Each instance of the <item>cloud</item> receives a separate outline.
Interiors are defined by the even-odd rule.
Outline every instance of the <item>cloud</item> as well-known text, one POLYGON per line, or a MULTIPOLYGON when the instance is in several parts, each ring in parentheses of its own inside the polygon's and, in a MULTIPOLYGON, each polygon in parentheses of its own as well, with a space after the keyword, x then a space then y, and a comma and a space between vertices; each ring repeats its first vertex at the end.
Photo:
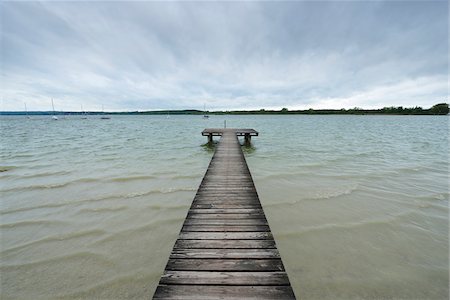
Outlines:
POLYGON ((373 87, 367 90, 358 91, 353 94, 346 97, 335 97, 316 99, 315 103, 317 108, 333 108, 333 109, 361 107, 372 109, 391 106, 392 102, 399 106, 412 107, 411 103, 419 103, 422 98, 429 97, 436 99, 447 93, 447 76, 434 76, 432 77, 422 77, 414 79, 409 79, 393 84, 373 87))
POLYGON ((357 106, 367 108, 396 105, 428 107, 447 98, 448 68, 448 3, 435 1, 425 2, 376 2, 205 2, 200 4, 185 2, 1 2, 2 72, 2 110, 21 110, 25 101, 30 110, 48 110, 53 97, 58 109, 79 110, 82 104, 86 110, 99 110, 103 104, 107 110, 202 109, 204 103, 211 109, 290 108, 347 108, 357 106))

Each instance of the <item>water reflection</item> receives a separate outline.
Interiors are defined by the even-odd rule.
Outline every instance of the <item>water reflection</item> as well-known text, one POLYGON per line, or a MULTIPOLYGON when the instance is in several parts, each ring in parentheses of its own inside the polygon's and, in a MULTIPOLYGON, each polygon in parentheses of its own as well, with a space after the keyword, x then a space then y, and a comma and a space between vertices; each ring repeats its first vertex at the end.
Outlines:
POLYGON ((242 146, 242 150, 244 153, 245 154, 251 154, 255 152, 257 148, 252 144, 250 142, 249 144, 245 143, 240 146, 242 146))

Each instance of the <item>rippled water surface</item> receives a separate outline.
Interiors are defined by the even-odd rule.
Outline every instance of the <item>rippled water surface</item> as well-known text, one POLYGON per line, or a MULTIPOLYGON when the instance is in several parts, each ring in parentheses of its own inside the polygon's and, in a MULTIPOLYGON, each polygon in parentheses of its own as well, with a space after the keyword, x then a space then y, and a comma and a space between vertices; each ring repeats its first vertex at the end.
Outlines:
POLYGON ((148 299, 153 294, 185 216, 213 152, 202 146, 206 139, 199 134, 206 127, 222 127, 225 118, 229 127, 254 128, 260 132, 251 149, 245 149, 247 160, 268 219, 297 297, 304 299, 448 299, 448 232, 448 203, 449 197, 448 140, 449 118, 444 116, 213 116, 208 120, 195 116, 116 116, 107 121, 92 116, 85 120, 73 116, 53 122, 49 117, 1 117, 1 147, 0 178, 1 200, 1 299, 50 299, 54 298, 119 299, 148 299))

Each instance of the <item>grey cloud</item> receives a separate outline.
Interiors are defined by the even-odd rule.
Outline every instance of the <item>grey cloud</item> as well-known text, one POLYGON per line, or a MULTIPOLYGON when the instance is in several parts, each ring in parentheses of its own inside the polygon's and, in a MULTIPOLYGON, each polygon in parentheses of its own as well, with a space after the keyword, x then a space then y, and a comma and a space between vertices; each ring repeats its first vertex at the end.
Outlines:
POLYGON ((30 109, 46 110, 51 97, 57 98, 61 109, 79 109, 81 102, 86 109, 98 109, 101 105, 114 110, 201 108, 206 101, 210 109, 237 108, 282 107, 302 108, 327 106, 334 107, 376 107, 386 105, 414 105, 429 106, 446 97, 447 76, 448 2, 341 2, 166 2, 42 2, 0 2, 2 18, 2 110, 21 109, 26 101, 30 109), (422 84, 423 88, 417 87, 405 89, 413 83, 422 84))

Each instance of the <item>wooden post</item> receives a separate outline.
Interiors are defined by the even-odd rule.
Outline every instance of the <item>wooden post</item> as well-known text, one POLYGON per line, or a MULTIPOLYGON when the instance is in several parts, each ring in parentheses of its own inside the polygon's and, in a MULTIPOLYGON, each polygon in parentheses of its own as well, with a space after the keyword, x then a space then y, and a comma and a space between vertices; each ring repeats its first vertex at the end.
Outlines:
POLYGON ((248 133, 246 133, 245 136, 245 145, 250 145, 251 143, 251 135, 248 133))
POLYGON ((208 143, 211 144, 213 143, 213 135, 210 133, 208 136, 208 143))

